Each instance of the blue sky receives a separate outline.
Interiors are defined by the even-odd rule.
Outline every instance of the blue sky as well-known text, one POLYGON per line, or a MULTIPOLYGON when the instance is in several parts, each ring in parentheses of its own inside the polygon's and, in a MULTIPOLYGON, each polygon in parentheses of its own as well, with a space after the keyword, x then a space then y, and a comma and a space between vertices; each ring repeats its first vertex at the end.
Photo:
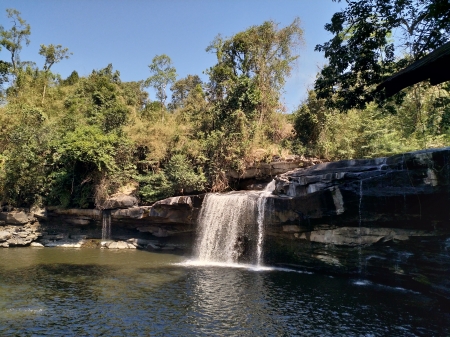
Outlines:
MULTIPOLYGON (((306 96, 306 90, 311 87, 319 67, 326 62, 321 53, 314 51, 315 45, 329 40, 331 36, 324 30, 324 26, 343 5, 329 0, 155 0, 148 1, 138 0, 121 1, 117 0, 62 0, 12 0, 3 2, 0 8, 0 23, 7 29, 11 28, 4 9, 14 8, 20 11, 22 16, 31 26, 31 44, 20 52, 22 61, 35 61, 39 67, 43 67, 43 59, 38 53, 40 44, 60 44, 68 48, 74 54, 68 60, 64 60, 53 66, 52 70, 66 77, 75 69, 80 75, 87 75, 94 69, 100 69, 112 63, 115 69, 120 70, 122 81, 132 81, 145 79, 150 76, 148 66, 155 55, 166 54, 171 57, 180 79, 189 74, 196 74, 207 80, 202 71, 215 64, 215 56, 204 50, 217 34, 229 37, 253 25, 258 25, 267 20, 273 20, 283 27, 291 23, 296 17, 300 18, 304 34, 305 44, 299 51, 300 57, 285 88, 284 101, 288 113, 296 108, 306 96)), ((9 59, 9 53, 3 49, 0 53, 0 59, 9 59)), ((150 90, 150 99, 155 100, 155 94, 150 90)))

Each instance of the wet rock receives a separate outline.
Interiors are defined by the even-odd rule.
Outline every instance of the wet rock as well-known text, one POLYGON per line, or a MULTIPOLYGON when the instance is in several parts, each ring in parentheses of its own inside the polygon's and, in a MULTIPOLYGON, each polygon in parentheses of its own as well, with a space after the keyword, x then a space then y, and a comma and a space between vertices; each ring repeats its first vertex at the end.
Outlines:
POLYGON ((126 241, 126 242, 134 245, 135 246, 147 246, 148 244, 155 243, 155 241, 153 240, 131 238, 127 240, 126 241))
POLYGON ((161 226, 147 226, 143 227, 138 227, 137 229, 141 232, 146 232, 150 233, 155 236, 160 238, 165 237, 167 237, 174 233, 174 231, 169 232, 166 228, 162 228, 161 226))
POLYGON ((87 239, 87 235, 83 235, 79 234, 80 235, 75 234, 71 234, 73 235, 70 235, 70 238, 74 240, 85 240, 87 239))
POLYGON ((90 220, 89 218, 67 218, 63 220, 70 224, 82 226, 89 225, 91 221, 90 220))
POLYGON ((432 236, 434 234, 426 231, 391 228, 376 228, 354 227, 342 227, 330 230, 320 230, 302 233, 298 238, 308 240, 308 241, 321 243, 347 246, 370 245, 379 242, 386 242, 394 240, 398 240, 402 241, 407 240, 411 237, 416 236, 421 237, 432 236))
POLYGON ((30 245, 30 247, 42 247, 40 248, 44 247, 44 245, 40 243, 36 242, 31 242, 30 245))
POLYGON ((267 205, 270 209, 265 219, 265 263, 286 263, 305 269, 334 274, 355 274, 407 287, 416 287, 450 298, 450 283, 445 275, 450 268, 450 228, 448 220, 450 216, 450 147, 412 152, 384 158, 349 160, 320 164, 303 169, 297 169, 277 176, 274 194, 268 198, 267 205))
POLYGON ((3 248, 9 248, 9 244, 6 242, 2 242, 1 244, 0 242, 0 247, 3 248))
POLYGON ((101 211, 97 209, 66 209, 54 208, 50 207, 46 210, 48 210, 48 217, 53 216, 68 215, 85 218, 83 219, 101 220, 101 211))
POLYGON ((68 234, 64 233, 55 233, 53 234, 46 234, 42 236, 43 241, 44 240, 53 241, 59 240, 63 240, 67 238, 68 234))
POLYGON ((146 247, 148 250, 152 250, 156 251, 161 250, 161 246, 158 245, 153 243, 149 243, 149 245, 148 243, 146 247))
POLYGON ((118 241, 116 242, 110 242, 106 244, 106 247, 109 249, 136 249, 136 248, 133 244, 122 241, 118 241))
POLYGON ((42 244, 46 247, 68 248, 81 248, 84 242, 84 240, 63 240, 55 241, 41 240, 42 244))

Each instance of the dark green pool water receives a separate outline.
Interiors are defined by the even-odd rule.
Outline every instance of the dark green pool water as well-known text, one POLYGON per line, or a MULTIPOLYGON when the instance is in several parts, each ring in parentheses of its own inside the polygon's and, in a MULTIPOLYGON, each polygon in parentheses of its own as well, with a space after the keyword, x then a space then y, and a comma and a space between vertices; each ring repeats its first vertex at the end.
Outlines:
POLYGON ((185 266, 182 257, 166 254, 157 254, 141 251, 118 251, 94 249, 19 248, 0 250, 0 336, 256 336, 450 336, 450 315, 441 309, 436 300, 425 295, 407 290, 383 286, 359 280, 352 280, 281 270, 256 271, 250 268, 185 266))

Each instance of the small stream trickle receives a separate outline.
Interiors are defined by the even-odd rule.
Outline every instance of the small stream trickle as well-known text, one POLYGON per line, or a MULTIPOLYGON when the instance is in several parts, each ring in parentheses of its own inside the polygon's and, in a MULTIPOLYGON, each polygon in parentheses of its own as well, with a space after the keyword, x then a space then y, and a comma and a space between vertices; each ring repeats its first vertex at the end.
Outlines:
POLYGON ((103 210, 102 213, 102 239, 103 241, 112 239, 111 238, 111 211, 109 210, 103 210))

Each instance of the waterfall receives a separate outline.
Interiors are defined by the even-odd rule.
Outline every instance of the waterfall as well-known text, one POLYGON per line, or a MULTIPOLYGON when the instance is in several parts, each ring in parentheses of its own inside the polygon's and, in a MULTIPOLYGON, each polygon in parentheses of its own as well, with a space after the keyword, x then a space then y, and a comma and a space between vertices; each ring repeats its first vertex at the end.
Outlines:
POLYGON ((257 208, 258 214, 257 218, 258 230, 257 253, 256 258, 256 262, 257 266, 261 266, 262 262, 262 253, 264 233, 264 223, 267 200, 267 197, 272 194, 272 193, 275 188, 275 180, 272 180, 265 188, 261 193, 257 201, 257 208))
POLYGON ((102 213, 102 240, 110 240, 111 238, 111 211, 109 210, 103 210, 102 213))
POLYGON ((256 232, 256 253, 251 255, 257 259, 253 262, 260 266, 262 263, 262 252, 264 233, 264 216, 267 211, 267 198, 275 187, 275 183, 271 182, 263 191, 257 192, 253 191, 249 192, 233 192, 222 194, 207 194, 205 198, 198 218, 199 234, 196 246, 196 254, 199 261, 207 263, 215 262, 226 263, 236 263, 244 256, 249 256, 250 247, 255 246, 255 241, 251 242, 252 234, 256 231, 253 225, 257 224, 256 232))
POLYGON ((359 235, 358 256, 358 262, 359 264, 358 269, 358 273, 361 274, 362 272, 362 243, 361 234, 362 216, 361 209, 362 205, 363 193, 363 181, 361 178, 359 188, 359 195, 358 216, 359 216, 358 223, 359 235))

